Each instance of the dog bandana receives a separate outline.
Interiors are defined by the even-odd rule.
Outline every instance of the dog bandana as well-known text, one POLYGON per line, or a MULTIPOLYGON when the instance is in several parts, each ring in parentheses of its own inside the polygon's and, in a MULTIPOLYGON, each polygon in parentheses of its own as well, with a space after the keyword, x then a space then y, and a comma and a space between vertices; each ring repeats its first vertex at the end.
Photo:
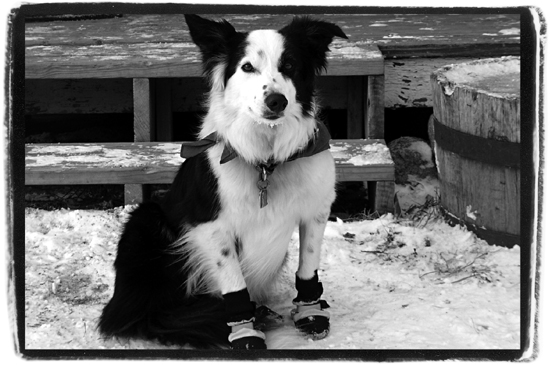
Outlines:
MULTIPOLYGON (((320 123, 313 137, 309 141, 306 147, 290 156, 285 162, 292 161, 300 158, 309 157, 326 150, 330 148, 330 134, 327 128, 321 123, 320 123)), ((199 154, 205 151, 218 143, 220 139, 216 131, 197 141, 183 142, 180 155, 184 158, 190 158, 199 154)), ((268 176, 272 174, 278 163, 271 161, 255 164, 255 168, 259 171, 259 178, 257 185, 259 192, 260 208, 267 206, 267 189, 269 185, 268 176)), ((220 165, 232 160, 238 156, 237 152, 226 142, 220 161, 220 165)))

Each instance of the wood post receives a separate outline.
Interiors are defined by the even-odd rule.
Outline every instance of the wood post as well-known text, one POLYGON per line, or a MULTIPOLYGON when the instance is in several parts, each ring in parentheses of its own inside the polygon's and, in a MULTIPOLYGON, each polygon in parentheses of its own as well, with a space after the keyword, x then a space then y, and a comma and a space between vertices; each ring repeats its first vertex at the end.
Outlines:
MULTIPOLYGON (((365 124, 365 138, 372 139, 384 139, 385 129, 384 122, 385 120, 384 115, 385 75, 375 75, 373 76, 367 76, 367 95, 365 99, 365 113, 366 117, 365 124)), ((377 182, 373 182, 368 185, 369 194, 372 198, 371 209, 382 214, 389 212, 393 212, 394 208, 395 185, 393 181, 381 181, 377 182)))
POLYGON ((133 81, 133 95, 134 117, 134 141, 139 142, 145 142, 155 140, 154 129, 154 119, 155 107, 154 103, 155 95, 154 80, 146 78, 135 78, 133 81))
POLYGON ((384 139, 384 133, 385 129, 384 124, 385 119, 384 116, 384 101, 385 89, 384 85, 385 79, 384 75, 377 75, 375 76, 367 76, 367 94, 365 100, 366 103, 365 108, 366 112, 365 129, 365 137, 369 139, 384 139))
MULTIPOLYGON (((155 139, 154 131, 155 103, 154 105, 155 93, 154 80, 147 78, 135 78, 133 81, 133 95, 134 117, 134 142, 147 142, 155 139)), ((137 184, 126 184, 124 187, 124 194, 125 204, 137 204, 145 199, 145 189, 143 185, 137 184)))

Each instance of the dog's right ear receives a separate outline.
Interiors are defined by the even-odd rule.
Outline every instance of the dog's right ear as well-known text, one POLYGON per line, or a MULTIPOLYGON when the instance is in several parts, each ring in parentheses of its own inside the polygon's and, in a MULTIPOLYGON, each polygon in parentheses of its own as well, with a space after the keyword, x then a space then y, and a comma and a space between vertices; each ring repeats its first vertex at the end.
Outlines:
POLYGON ((192 40, 200 49, 203 56, 203 61, 226 53, 226 48, 231 38, 237 34, 235 28, 225 20, 219 22, 209 20, 193 14, 185 14, 184 16, 189 29, 192 40))

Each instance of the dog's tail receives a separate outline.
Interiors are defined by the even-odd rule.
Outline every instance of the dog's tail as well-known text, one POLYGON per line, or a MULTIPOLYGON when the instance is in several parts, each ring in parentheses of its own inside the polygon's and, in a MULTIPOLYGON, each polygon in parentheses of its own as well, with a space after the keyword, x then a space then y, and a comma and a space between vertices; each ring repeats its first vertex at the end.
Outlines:
POLYGON ((102 335, 109 337, 156 339, 165 344, 190 345, 196 347, 224 347, 228 345, 229 330, 224 317, 224 306, 222 298, 210 295, 190 296, 185 290, 186 274, 167 251, 168 246, 177 236, 169 226, 159 205, 155 203, 144 203, 133 211, 120 239, 115 265, 116 273, 114 295, 104 309, 98 323, 98 328, 102 335))

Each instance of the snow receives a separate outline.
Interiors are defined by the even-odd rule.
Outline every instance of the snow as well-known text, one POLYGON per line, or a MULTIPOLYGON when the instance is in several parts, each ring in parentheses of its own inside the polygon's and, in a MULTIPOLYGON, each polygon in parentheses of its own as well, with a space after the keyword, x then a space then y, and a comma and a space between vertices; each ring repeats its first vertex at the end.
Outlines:
POLYGON ((142 147, 142 151, 138 151, 121 148, 105 148, 100 145, 49 145, 45 146, 38 144, 29 145, 31 149, 28 154, 32 156, 26 160, 26 166, 31 167, 58 166, 62 168, 72 168, 75 164, 79 164, 108 167, 133 167, 152 163, 152 162, 179 166, 185 160, 178 155, 181 148, 181 144, 175 143, 162 143, 164 144, 142 147), (153 152, 158 149, 162 154, 153 152))
POLYGON ((343 143, 337 146, 331 145, 330 151, 334 158, 341 161, 340 162, 344 164, 350 164, 358 166, 381 164, 393 164, 389 149, 385 144, 378 142, 374 142, 369 144, 361 146, 360 148, 354 147, 348 143, 343 143))
POLYGON ((504 57, 478 60, 470 62, 450 65, 438 70, 438 82, 444 85, 446 95, 453 95, 455 87, 459 85, 478 89, 490 95, 502 95, 519 96, 520 92, 520 57, 508 56, 504 57))
MULTIPOLYGON (((306 340, 298 334, 289 318, 292 299, 295 295, 294 276, 298 260, 298 232, 294 233, 290 245, 288 262, 274 288, 271 301, 265 304, 285 317, 283 323, 266 333, 269 348, 318 349, 518 349, 520 336, 520 247, 510 249, 491 246, 460 226, 451 227, 434 212, 423 217, 399 218, 389 214, 369 220, 329 222, 325 233, 322 258, 319 274, 325 289, 324 297, 331 306, 331 334, 321 341, 306 340)), ((60 210, 50 211, 27 208, 25 212, 26 317, 26 349, 159 349, 166 348, 154 342, 131 340, 101 339, 94 327, 103 307, 112 294, 114 278, 112 265, 121 228, 133 205, 109 210, 60 210)))

